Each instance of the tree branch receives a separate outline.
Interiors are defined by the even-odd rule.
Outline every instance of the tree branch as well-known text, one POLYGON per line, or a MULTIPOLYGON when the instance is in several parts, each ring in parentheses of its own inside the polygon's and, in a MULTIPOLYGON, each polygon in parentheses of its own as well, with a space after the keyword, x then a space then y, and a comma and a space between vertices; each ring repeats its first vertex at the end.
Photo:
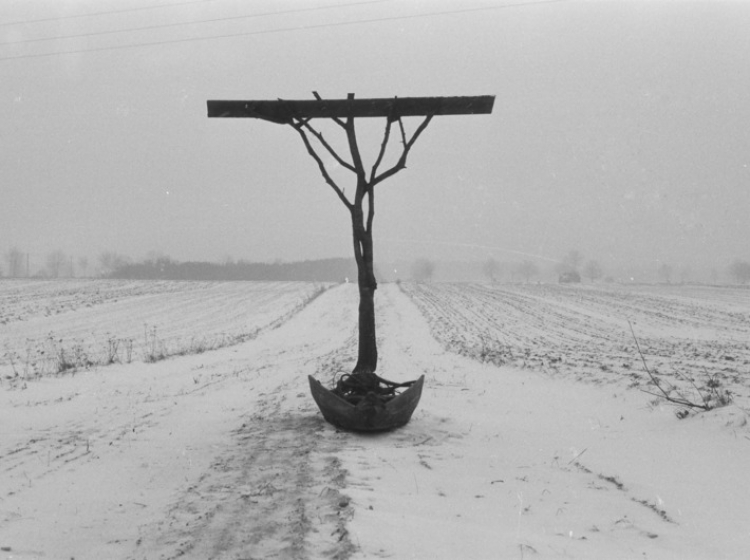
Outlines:
MULTIPOLYGON (((345 125, 345 130, 355 172, 357 176, 357 190, 354 204, 361 204, 361 200, 367 188, 367 184, 364 167, 356 136, 354 117, 350 115, 347 119, 345 125)), ((347 97, 348 100, 354 100, 354 94, 349 93, 347 97)))
POLYGON ((314 135, 317 139, 341 166, 353 172, 356 172, 354 166, 350 164, 337 154, 335 150, 325 141, 323 134, 314 129, 309 123, 309 118, 304 120, 300 120, 300 125, 303 126, 314 135))
POLYGON ((406 139, 406 135, 401 118, 398 119, 401 132, 403 147, 402 153, 397 163, 391 168, 387 170, 370 181, 370 189, 378 183, 394 175, 399 171, 405 168, 409 151, 420 135, 428 125, 433 117, 430 113, 422 122, 408 141, 406 139))
MULTIPOLYGON (((342 121, 337 117, 332 117, 330 118, 340 126, 345 129, 346 127, 345 123, 342 121)), ((322 99, 320 95, 319 95, 317 91, 312 92, 317 101, 322 101, 322 99)))
POLYGON ((372 233, 372 227, 374 216, 374 190, 371 186, 368 190, 368 213, 366 229, 367 232, 370 236, 372 233))
POLYGON ((387 122, 386 127, 384 133, 383 140, 381 144, 380 151, 374 164, 371 171, 370 180, 371 184, 374 179, 376 175, 377 169, 382 161, 383 157, 384 157, 389 139, 392 121, 391 118, 387 118, 387 122))
POLYGON ((401 118, 398 118, 399 127, 402 140, 402 143, 405 147, 407 144, 406 135, 404 126, 403 122, 401 118))
POLYGON ((353 206, 346 197, 341 189, 333 180, 329 174, 322 160, 313 148, 302 127, 304 123, 300 122, 297 124, 292 124, 292 126, 300 135, 308 152, 315 160, 327 184, 329 184, 347 208, 351 211, 353 206))
POLYGON ((712 408, 706 401, 700 393, 699 394, 704 401, 704 405, 690 401, 677 391, 678 398, 673 397, 662 387, 660 382, 649 369, 647 365, 631 323, 628 319, 629 326, 636 345, 637 350, 641 358, 645 370, 653 383, 661 393, 661 395, 648 391, 644 392, 653 396, 664 398, 668 402, 690 408, 696 408, 708 411, 712 408))
POLYGON ((354 119, 350 117, 347 121, 346 126, 347 139, 352 157, 354 168, 358 181, 358 186, 357 190, 360 197, 364 194, 363 186, 366 184, 366 180, 364 168, 357 142, 354 124, 354 119))

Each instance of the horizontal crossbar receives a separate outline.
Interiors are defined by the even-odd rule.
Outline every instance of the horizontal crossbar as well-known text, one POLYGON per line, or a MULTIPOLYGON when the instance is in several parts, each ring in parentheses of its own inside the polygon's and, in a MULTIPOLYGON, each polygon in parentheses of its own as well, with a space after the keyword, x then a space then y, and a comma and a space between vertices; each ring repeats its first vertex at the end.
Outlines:
POLYGON ((370 99, 298 100, 207 100, 208 118, 257 118, 281 124, 287 124, 296 119, 365 117, 388 117, 392 119, 411 116, 483 114, 491 114, 494 102, 494 96, 486 96, 379 98, 370 99))

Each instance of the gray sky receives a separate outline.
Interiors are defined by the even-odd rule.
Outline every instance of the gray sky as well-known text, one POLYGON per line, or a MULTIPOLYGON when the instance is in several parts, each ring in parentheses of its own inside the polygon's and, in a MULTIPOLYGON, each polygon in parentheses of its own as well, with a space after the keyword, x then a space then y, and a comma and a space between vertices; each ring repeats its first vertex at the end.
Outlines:
MULTIPOLYGON (((58 248, 71 255, 94 257, 107 249, 138 258, 155 249, 178 259, 218 260, 228 255, 251 260, 291 260, 350 255, 349 217, 291 128, 253 119, 207 119, 206 99, 311 99, 313 89, 326 98, 412 96, 497 95, 493 115, 436 117, 412 150, 407 169, 378 187, 375 226, 376 260, 407 258, 519 260, 527 255, 556 260, 572 248, 607 265, 630 261, 725 268, 735 258, 750 258, 750 2, 611 1, 509 2, 471 0, 417 1, 311 1, 0 0, 0 121, 3 125, 0 155, 0 252, 15 247, 39 256, 58 248)), ((381 121, 360 122, 363 150, 377 151, 381 121)), ((351 180, 343 169, 334 175, 344 183, 351 180)), ((324 127, 331 139, 341 129, 324 127)), ((411 131, 420 122, 407 119, 411 131)))

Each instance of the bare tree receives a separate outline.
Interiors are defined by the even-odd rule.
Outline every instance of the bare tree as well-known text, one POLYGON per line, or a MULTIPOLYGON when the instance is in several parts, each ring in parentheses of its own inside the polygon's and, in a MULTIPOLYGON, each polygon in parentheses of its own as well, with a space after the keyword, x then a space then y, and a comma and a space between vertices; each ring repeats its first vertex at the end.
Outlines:
POLYGON ((487 276, 492 283, 496 282, 497 278, 502 271, 503 267, 500 263, 493 258, 489 258, 488 260, 483 263, 482 270, 485 276, 487 276))
POLYGON ((729 266, 729 273, 738 283, 743 284, 750 282, 750 262, 745 261, 737 259, 729 266))
POLYGON ((527 284, 532 277, 539 274, 539 267, 533 262, 529 260, 525 260, 517 266, 518 272, 524 279, 527 284))
POLYGON ((113 273, 119 268, 128 264, 129 260, 128 258, 115 252, 107 251, 99 255, 100 274, 104 277, 113 273))
POLYGON ((344 100, 324 100, 314 91, 315 101, 207 100, 208 117, 250 117, 290 126, 298 133, 308 153, 314 160, 324 180, 347 210, 351 220, 351 231, 358 278, 359 297, 357 362, 351 373, 339 379, 334 391, 327 391, 311 377, 311 390, 325 418, 334 424, 355 430, 390 429, 407 422, 418 401, 424 376, 401 385, 382 379, 375 373, 378 359, 376 333, 374 297, 377 286, 373 261, 373 228, 376 186, 406 168, 407 158, 416 141, 436 115, 463 114, 489 114, 492 110, 495 96, 463 97, 371 99, 355 100, 352 93, 344 100), (355 120, 359 117, 378 117, 386 119, 380 144, 370 166, 365 164, 355 129, 355 120), (333 146, 311 122, 321 118, 329 119, 343 131, 348 154, 333 146), (354 175, 347 191, 338 178, 328 170, 331 166, 354 175), (407 133, 402 117, 423 117, 412 133, 407 133), (388 149, 393 129, 400 136, 400 148, 388 149), (410 387, 396 400, 386 396, 399 387, 410 387), (341 407, 341 397, 348 401, 350 407, 341 407))
POLYGON ((88 262, 88 258, 85 256, 81 256, 78 260, 78 267, 80 271, 81 276, 85 277, 87 276, 88 262))
POLYGON ((59 278, 68 259, 63 250, 57 250, 48 254, 46 260, 46 271, 48 275, 54 278, 59 278))
POLYGON ((412 278, 417 282, 431 281, 435 270, 435 264, 430 260, 422 258, 417 260, 413 263, 411 268, 412 278))
POLYGON ((598 261, 591 259, 586 264, 583 269, 584 275, 590 279, 593 282, 603 276, 602 268, 598 261))
POLYGON ((562 260, 561 262, 563 266, 563 271, 575 271, 577 272, 580 265, 583 260, 583 256, 580 251, 573 249, 575 250, 570 250, 562 260))
POLYGON ((681 266, 679 270, 680 282, 684 284, 684 283, 689 282, 692 275, 692 267, 686 264, 681 266))
MULTIPOLYGON (((351 218, 354 255, 358 270, 358 283, 360 295, 358 359, 352 374, 367 374, 375 372, 378 358, 375 326, 374 296, 377 285, 373 265, 373 222, 375 210, 375 186, 404 169, 411 149, 418 138, 432 120, 433 114, 428 114, 409 137, 401 117, 387 118, 380 149, 368 175, 360 150, 355 129, 355 119, 351 117, 343 119, 334 116, 333 121, 344 131, 351 158, 350 162, 338 154, 319 131, 312 126, 307 118, 292 118, 290 124, 300 136, 309 154, 315 161, 323 178, 349 212, 351 218), (317 140, 320 146, 343 168, 355 175, 354 197, 348 197, 341 186, 333 179, 322 158, 313 146, 310 136, 317 140), (395 164, 383 171, 379 171, 385 155, 394 122, 398 125, 401 141, 401 152, 395 164)), ((316 92, 316 99, 321 100, 316 92)))
POLYGON ((662 263, 659 268, 658 272, 661 278, 667 283, 671 283, 671 280, 673 272, 673 267, 666 263, 662 263))
POLYGON ((8 267, 8 276, 13 277, 19 277, 23 275, 24 255, 17 247, 12 247, 6 255, 6 260, 8 267))

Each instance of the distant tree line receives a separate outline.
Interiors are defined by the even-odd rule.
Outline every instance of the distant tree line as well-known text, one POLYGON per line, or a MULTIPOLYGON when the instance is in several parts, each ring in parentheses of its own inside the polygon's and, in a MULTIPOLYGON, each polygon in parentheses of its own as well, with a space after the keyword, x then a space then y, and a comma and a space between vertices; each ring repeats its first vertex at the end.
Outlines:
MULTIPOLYGON (((591 259, 585 261, 581 253, 576 250, 571 250, 545 275, 549 278, 551 272, 557 273, 558 281, 563 283, 578 282, 585 278, 593 283, 602 279, 606 282, 612 282, 616 280, 611 276, 605 276, 603 268, 597 260, 591 259)), ((511 281, 522 281, 527 283, 540 276, 543 272, 537 263, 528 259, 517 263, 506 263, 498 262, 493 258, 489 258, 482 264, 482 273, 491 282, 499 281, 503 275, 509 277, 511 281)), ((662 262, 655 270, 656 277, 667 283, 677 280, 681 283, 689 283, 694 272, 691 266, 683 265, 677 268, 666 262, 662 262)), ((735 259, 726 269, 729 277, 736 283, 744 285, 750 283, 750 262, 740 259, 735 259)), ((714 268, 711 272, 711 282, 718 282, 718 273, 714 268)))
POLYGON ((13 247, 4 254, 2 259, 6 267, 0 266, 0 276, 15 278, 57 278, 90 277, 121 279, 225 280, 300 281, 322 281, 340 282, 346 280, 356 281, 356 267, 352 259, 336 258, 285 263, 255 263, 242 260, 236 261, 229 259, 222 263, 196 262, 180 262, 152 251, 142 262, 135 262, 128 257, 112 251, 102 252, 91 267, 87 256, 75 258, 58 249, 45 255, 40 264, 40 255, 34 256, 13 247))
POLYGON ((424 282, 431 281, 435 272, 435 263, 429 259, 419 258, 412 263, 411 268, 411 279, 417 282, 424 282))
MULTIPOLYGON (((348 258, 337 258, 285 263, 255 263, 242 260, 236 261, 229 259, 222 263, 194 262, 179 262, 158 253, 150 253, 142 262, 134 262, 128 257, 112 251, 102 252, 91 265, 87 256, 73 257, 60 250, 51 251, 45 255, 33 255, 14 246, 1 256, 0 276, 15 278, 49 278, 92 277, 134 279, 212 280, 323 281, 340 282, 347 278, 355 282, 357 273, 355 263, 348 258)), ((585 260, 579 251, 571 250, 549 269, 542 269, 536 262, 527 259, 520 262, 502 262, 489 258, 481 264, 481 273, 489 282, 508 281, 532 282, 541 277, 566 282, 582 280, 613 282, 616 278, 605 275, 602 266, 594 259, 585 260)), ((662 261, 654 271, 655 277, 666 283, 676 282, 689 283, 695 271, 688 265, 676 266, 662 261)), ((727 276, 732 282, 743 285, 750 284, 750 261, 735 258, 725 269, 727 276)), ((433 261, 422 258, 411 262, 411 280, 423 282, 432 280, 438 265, 433 261)), ((713 268, 710 281, 716 284, 719 280, 720 272, 713 268)))
MULTIPOLYGON (((553 272, 557 275, 559 283, 580 282, 582 274, 593 283, 603 277, 603 270, 598 261, 591 259, 585 263, 582 254, 576 250, 571 250, 559 261, 553 266, 553 272)), ((512 281, 521 280, 527 283, 540 275, 542 271, 537 263, 531 260, 527 259, 517 263, 502 263, 490 258, 482 264, 482 273, 493 283, 499 280, 504 273, 508 272, 512 281)))
POLYGON ((737 259, 730 265, 729 270, 730 275, 740 284, 746 284, 750 282, 750 262, 737 259))
POLYGON ((153 279, 176 280, 225 281, 242 280, 269 281, 304 281, 341 282, 347 279, 355 282, 357 271, 352 259, 336 258, 285 263, 281 262, 267 263, 260 263, 241 261, 220 264, 205 262, 179 262, 167 257, 159 257, 136 263, 117 263, 105 277, 115 279, 135 279, 144 280, 153 279))

